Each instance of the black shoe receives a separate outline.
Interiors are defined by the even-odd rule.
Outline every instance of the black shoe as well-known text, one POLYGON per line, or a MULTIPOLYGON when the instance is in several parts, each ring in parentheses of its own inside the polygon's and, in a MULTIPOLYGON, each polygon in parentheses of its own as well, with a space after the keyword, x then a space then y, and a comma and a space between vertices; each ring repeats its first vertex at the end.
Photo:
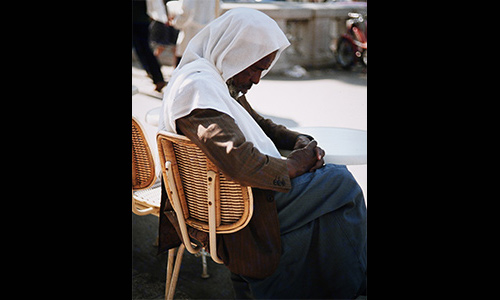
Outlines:
POLYGON ((155 91, 160 92, 161 92, 161 91, 167 84, 168 83, 164 81, 160 81, 162 82, 159 82, 155 84, 156 86, 155 91))

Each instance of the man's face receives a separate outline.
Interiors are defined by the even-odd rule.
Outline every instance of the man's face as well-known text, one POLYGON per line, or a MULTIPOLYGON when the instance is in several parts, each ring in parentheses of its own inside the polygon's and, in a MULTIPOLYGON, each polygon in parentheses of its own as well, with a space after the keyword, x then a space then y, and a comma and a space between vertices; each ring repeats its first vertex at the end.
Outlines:
POLYGON ((235 93, 240 92, 246 94, 253 84, 258 84, 260 81, 261 75, 263 71, 268 69, 271 65, 276 56, 277 51, 275 51, 266 56, 249 67, 234 76, 228 80, 228 85, 230 85, 230 90, 232 89, 235 93))

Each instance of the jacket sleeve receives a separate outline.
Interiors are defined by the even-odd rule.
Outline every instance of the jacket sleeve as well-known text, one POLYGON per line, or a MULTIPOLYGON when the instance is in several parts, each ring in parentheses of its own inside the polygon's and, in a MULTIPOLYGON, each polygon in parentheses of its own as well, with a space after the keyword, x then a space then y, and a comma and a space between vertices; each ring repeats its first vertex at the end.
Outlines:
POLYGON ((233 118, 223 113, 210 109, 196 109, 187 116, 176 120, 176 125, 179 132, 186 136, 196 144, 219 169, 234 180, 239 182, 243 185, 274 191, 286 192, 291 189, 291 183, 288 174, 288 169, 285 160, 269 156, 262 153, 250 142, 246 141, 245 137, 235 122, 233 118))
POLYGON ((298 137, 302 135, 307 137, 311 140, 315 139, 308 135, 302 134, 298 132, 287 129, 285 126, 276 124, 270 119, 266 119, 256 112, 255 112, 246 99, 244 95, 237 100, 250 114, 255 121, 256 121, 266 134, 274 143, 278 149, 287 150, 294 150, 294 146, 296 142, 298 137))

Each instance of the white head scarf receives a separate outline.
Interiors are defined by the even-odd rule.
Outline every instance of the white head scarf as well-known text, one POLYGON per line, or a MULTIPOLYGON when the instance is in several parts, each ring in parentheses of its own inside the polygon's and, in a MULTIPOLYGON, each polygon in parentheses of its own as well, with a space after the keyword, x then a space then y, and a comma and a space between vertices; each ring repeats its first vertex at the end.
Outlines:
POLYGON ((290 45, 286 37, 275 21, 260 11, 248 8, 236 8, 230 10, 207 26, 196 36, 191 41, 189 46, 184 53, 179 68, 199 58, 204 58, 213 64, 219 70, 224 82, 267 55, 277 50, 278 52, 273 64, 275 63, 284 49, 290 45))
POLYGON ((271 141, 244 108, 240 105, 230 96, 226 81, 264 57, 277 50, 276 57, 268 70, 262 72, 262 78, 275 63, 284 49, 290 45, 286 37, 275 21, 263 13, 253 9, 245 8, 236 8, 230 10, 204 27, 189 43, 179 65, 173 73, 165 91, 159 129, 176 132, 175 120, 187 116, 193 109, 214 109, 232 117, 247 139, 262 153, 276 157, 280 157, 279 152, 271 141))

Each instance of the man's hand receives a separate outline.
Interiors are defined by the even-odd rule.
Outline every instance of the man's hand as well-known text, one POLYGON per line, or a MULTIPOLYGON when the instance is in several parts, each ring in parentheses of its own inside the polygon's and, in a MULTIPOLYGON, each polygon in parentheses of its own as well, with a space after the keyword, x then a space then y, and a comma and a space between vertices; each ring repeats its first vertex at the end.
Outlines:
POLYGON ((287 164, 289 175, 291 179, 299 176, 307 172, 312 172, 321 167, 325 164, 323 159, 325 152, 319 147, 317 147, 317 142, 313 140, 308 143, 305 147, 297 149, 291 152, 287 159, 287 164))
MULTIPOLYGON (((300 135, 297 139, 295 144, 294 146, 294 150, 303 148, 307 146, 311 141, 308 137, 304 135, 300 135)), ((317 146, 314 150, 316 151, 316 155, 318 158, 318 160, 320 160, 325 156, 325 152, 322 148, 318 147, 317 146)), ((311 170, 311 172, 315 170, 316 168, 313 170, 311 170)))
POLYGON ((307 136, 303 135, 299 135, 296 140, 296 142, 293 149, 296 150, 296 149, 300 149, 306 147, 309 142, 311 141, 307 136))

